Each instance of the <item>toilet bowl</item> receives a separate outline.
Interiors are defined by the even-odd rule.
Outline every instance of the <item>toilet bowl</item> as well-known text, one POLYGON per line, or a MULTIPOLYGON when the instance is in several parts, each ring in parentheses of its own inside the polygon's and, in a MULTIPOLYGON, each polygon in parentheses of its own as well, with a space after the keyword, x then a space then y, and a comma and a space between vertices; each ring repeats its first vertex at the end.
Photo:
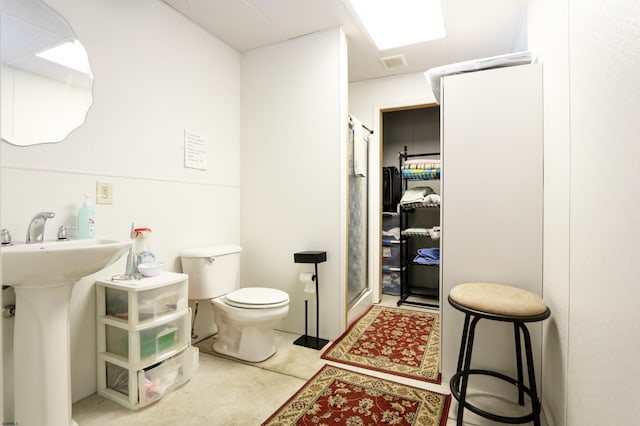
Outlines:
POLYGON ((289 306, 289 297, 286 292, 270 288, 251 287, 240 289, 226 295, 211 300, 214 313, 214 320, 218 329, 218 336, 212 348, 218 353, 251 362, 260 362, 272 356, 276 351, 273 329, 288 314, 289 306))
POLYGON ((260 362, 272 356, 276 351, 273 329, 289 312, 289 295, 284 291, 263 287, 251 287, 239 288, 239 262, 241 247, 233 245, 225 245, 183 250, 180 254, 183 270, 189 277, 189 300, 210 300, 213 310, 213 317, 218 333, 213 348, 218 353, 249 362, 260 362))

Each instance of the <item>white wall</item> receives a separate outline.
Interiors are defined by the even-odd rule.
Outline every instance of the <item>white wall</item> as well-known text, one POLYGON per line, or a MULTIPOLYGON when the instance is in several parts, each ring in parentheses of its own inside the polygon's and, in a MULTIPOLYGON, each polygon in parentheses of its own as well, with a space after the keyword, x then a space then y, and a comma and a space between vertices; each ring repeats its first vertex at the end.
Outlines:
POLYGON ((637 380, 640 375, 640 368, 634 360, 640 347, 640 337, 636 330, 640 315, 637 308, 640 292, 636 278, 640 272, 637 254, 640 248, 636 230, 640 204, 637 197, 640 124, 637 119, 640 109, 638 78, 639 27, 640 11, 634 2, 619 0, 607 2, 566 0, 559 3, 546 0, 533 1, 534 14, 530 23, 531 38, 544 63, 545 99, 545 261, 544 296, 553 313, 544 331, 543 403, 550 425, 598 425, 610 423, 612 418, 616 424, 635 424, 637 416, 632 408, 637 401, 637 380), (598 194, 604 197, 600 203, 596 201, 598 194))
POLYGON ((542 402, 544 413, 550 425, 567 425, 565 412, 567 392, 567 354, 569 339, 569 243, 570 183, 569 88, 568 3, 551 0, 530 1, 529 14, 529 48, 538 54, 543 64, 544 122, 544 201, 543 296, 552 313, 551 317, 543 323, 543 356, 541 368, 542 376, 542 402))
POLYGON ((349 84, 349 113, 358 117, 363 124, 374 131, 374 137, 379 138, 379 129, 374 127, 374 121, 379 120, 377 116, 379 108, 415 105, 425 103, 435 103, 435 98, 428 82, 422 73, 413 73, 377 79, 366 80, 349 84))
MULTIPOLYGON (((152 228, 152 247, 168 271, 181 271, 177 253, 183 248, 213 243, 240 243, 240 55, 188 21, 164 3, 154 0, 123 2, 48 0, 49 4, 65 16, 87 49, 95 77, 93 105, 83 126, 61 143, 20 148, 1 142, 0 209, 1 227, 10 229, 16 241, 23 240, 29 220, 37 211, 50 210, 57 214, 47 225, 45 238, 54 238, 58 225, 75 223, 83 192, 95 193, 96 180, 113 182, 114 204, 96 206, 97 236, 127 239, 132 222, 152 228), (209 168, 205 171, 183 168, 183 131, 190 128, 209 136, 209 168)), ((71 303, 72 395, 74 402, 96 391, 95 293, 93 281, 124 272, 124 258, 111 267, 75 285, 71 303)), ((5 420, 10 419, 12 335, 12 320, 3 320, 5 420)), ((4 290, 4 304, 13 298, 12 290, 4 290)), ((206 306, 199 315, 206 315, 206 306)))
POLYGON ((640 133, 640 55, 640 9, 636 2, 613 0, 605 3, 593 0, 569 0, 570 130, 571 151, 570 280, 569 330, 567 423, 574 425, 602 425, 614 419, 617 424, 635 424, 639 418, 632 407, 637 406, 640 369, 637 359, 640 343, 638 302, 640 298, 638 279, 640 275, 638 220, 640 213, 639 183, 640 147, 637 140, 640 133), (593 202, 596 194, 605 195, 605 202, 593 202), (606 402, 604 410, 593 410, 597 406, 602 406, 603 398, 606 402))
MULTIPOLYGON (((243 286, 258 285, 282 289, 290 294, 290 312, 279 328, 301 334, 304 330, 304 292, 298 278, 299 272, 313 272, 313 264, 294 264, 293 259, 294 252, 314 250, 327 251, 327 261, 319 264, 320 290, 320 338, 336 339, 345 328, 346 289, 346 187, 347 123, 346 98, 347 83, 345 38, 341 29, 336 28, 245 53, 243 57, 242 76, 242 186, 241 202, 242 244, 241 280, 243 286)), ((315 299, 312 295, 309 304, 309 334, 315 335, 315 299)))

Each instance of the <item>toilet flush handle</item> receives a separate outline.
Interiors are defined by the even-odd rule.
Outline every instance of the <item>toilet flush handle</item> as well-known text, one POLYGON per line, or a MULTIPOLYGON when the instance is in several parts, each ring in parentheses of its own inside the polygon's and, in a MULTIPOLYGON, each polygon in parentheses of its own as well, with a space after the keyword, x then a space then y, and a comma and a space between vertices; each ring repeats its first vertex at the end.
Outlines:
POLYGON ((216 259, 213 257, 207 257, 207 260, 211 263, 215 262, 216 259))

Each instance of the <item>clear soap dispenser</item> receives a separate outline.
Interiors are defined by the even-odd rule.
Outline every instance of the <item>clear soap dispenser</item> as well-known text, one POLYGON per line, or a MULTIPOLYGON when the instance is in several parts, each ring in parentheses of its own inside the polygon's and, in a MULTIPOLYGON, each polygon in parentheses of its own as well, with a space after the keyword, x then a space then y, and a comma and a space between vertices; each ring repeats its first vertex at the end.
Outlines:
POLYGON ((90 194, 84 194, 84 201, 82 206, 78 212, 78 238, 83 239, 88 239, 95 238, 95 214, 94 207, 90 204, 89 199, 90 194))

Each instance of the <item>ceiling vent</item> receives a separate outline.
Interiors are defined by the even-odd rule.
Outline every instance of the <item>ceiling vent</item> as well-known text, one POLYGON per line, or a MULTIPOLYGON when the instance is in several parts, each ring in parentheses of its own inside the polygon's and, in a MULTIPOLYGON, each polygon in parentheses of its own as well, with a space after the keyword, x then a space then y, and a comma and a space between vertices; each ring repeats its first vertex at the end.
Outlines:
POLYGON ((393 69, 403 67, 407 67, 408 64, 403 54, 398 54, 400 55, 395 55, 381 58, 381 62, 382 61, 386 69, 393 69))

